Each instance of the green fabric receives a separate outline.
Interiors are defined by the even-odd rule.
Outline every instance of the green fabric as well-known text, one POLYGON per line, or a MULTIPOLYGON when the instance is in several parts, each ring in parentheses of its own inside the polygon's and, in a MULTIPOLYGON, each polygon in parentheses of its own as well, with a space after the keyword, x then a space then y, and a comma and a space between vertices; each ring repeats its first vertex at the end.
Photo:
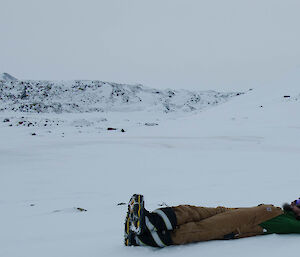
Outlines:
POLYGON ((294 214, 292 211, 288 211, 281 215, 264 222, 260 224, 260 226, 267 230, 267 234, 275 233, 278 234, 299 233, 300 233, 300 220, 296 219, 294 214))

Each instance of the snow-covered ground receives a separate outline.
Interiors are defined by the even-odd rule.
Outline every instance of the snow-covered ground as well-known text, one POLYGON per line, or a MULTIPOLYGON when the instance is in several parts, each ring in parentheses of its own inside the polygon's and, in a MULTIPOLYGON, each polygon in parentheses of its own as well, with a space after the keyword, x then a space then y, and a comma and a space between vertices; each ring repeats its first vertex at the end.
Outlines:
MULTIPOLYGON (((162 205, 193 204, 207 206, 252 206, 263 203, 281 204, 299 197, 300 115, 299 85, 284 85, 284 86, 255 88, 214 106, 203 105, 195 110, 185 111, 180 106, 171 112, 165 112, 164 104, 158 103, 161 108, 156 109, 150 104, 140 105, 142 111, 124 109, 93 112, 78 111, 69 113, 13 111, 11 102, 0 103, 10 108, 0 112, 0 247, 0 257, 49 256, 98 256, 207 256, 277 256, 297 254, 300 235, 273 235, 236 240, 206 242, 160 249, 144 247, 123 247, 123 234, 126 206, 117 203, 127 202, 133 193, 145 194, 146 207, 151 210, 162 205), (107 130, 110 126, 118 130, 107 130), (88 211, 79 211, 79 207, 88 211)), ((20 106, 19 100, 14 106, 20 106)), ((12 80, 11 84, 20 83, 12 80)))

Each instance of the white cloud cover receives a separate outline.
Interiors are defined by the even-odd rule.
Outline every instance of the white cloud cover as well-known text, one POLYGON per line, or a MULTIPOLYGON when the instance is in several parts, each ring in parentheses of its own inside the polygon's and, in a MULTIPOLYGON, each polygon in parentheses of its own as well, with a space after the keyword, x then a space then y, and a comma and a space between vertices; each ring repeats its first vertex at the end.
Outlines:
POLYGON ((300 37, 298 32, 300 2, 296 0, 281 1, 277 0, 247 0, 243 1, 233 0, 223 1, 175 0, 153 1, 137 0, 100 0, 75 1, 1 0, 0 29, 1 33, 0 50, 0 71, 10 73, 21 79, 98 79, 126 83, 142 83, 151 87, 205 89, 240 89, 271 82, 300 66, 300 37))

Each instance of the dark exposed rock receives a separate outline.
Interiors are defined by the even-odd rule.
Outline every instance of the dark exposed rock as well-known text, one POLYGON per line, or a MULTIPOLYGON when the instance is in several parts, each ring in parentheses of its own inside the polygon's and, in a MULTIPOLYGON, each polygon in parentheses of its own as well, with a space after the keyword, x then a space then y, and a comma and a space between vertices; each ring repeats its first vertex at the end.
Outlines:
POLYGON ((88 211, 87 210, 83 208, 79 207, 75 208, 79 211, 84 212, 88 211))
POLYGON ((148 122, 143 125, 148 126, 156 126, 160 124, 156 123, 152 123, 148 122))

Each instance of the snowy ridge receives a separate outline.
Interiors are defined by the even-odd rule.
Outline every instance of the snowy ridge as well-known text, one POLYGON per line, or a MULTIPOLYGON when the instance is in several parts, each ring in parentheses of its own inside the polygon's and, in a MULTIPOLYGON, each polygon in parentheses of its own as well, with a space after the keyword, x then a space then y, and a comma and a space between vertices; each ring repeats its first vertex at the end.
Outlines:
POLYGON ((241 94, 236 92, 226 93, 221 93, 213 91, 194 92, 185 90, 161 90, 145 87, 141 85, 130 85, 104 82, 100 81, 87 81, 83 80, 67 81, 37 81, 29 80, 25 81, 15 80, 2 80, 0 83, 0 112, 5 110, 35 113, 73 113, 119 111, 117 112, 144 111, 157 111, 166 113, 170 112, 179 111, 188 112, 202 109, 208 106, 212 106, 226 101, 232 97, 241 94))
POLYGON ((3 73, 1 74, 0 75, 0 81, 17 81, 17 79, 11 75, 7 73, 3 73))

